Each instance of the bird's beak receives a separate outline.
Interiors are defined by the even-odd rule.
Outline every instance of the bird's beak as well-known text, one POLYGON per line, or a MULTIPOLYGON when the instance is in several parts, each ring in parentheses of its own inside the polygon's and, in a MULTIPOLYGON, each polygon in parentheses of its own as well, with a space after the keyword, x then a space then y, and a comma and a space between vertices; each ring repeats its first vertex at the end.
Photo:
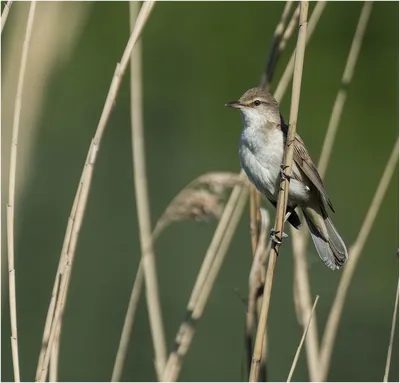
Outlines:
POLYGON ((242 109, 244 106, 241 102, 237 101, 231 101, 233 102, 229 102, 225 104, 225 106, 234 108, 238 109, 242 109))

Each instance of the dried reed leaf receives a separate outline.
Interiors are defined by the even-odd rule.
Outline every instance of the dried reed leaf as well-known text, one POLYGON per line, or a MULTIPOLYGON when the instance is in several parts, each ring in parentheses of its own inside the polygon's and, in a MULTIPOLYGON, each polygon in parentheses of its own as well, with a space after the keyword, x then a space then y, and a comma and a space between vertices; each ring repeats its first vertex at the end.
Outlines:
POLYGON ((243 182, 240 177, 240 173, 222 172, 211 172, 200 176, 190 183, 189 186, 193 187, 208 186, 211 192, 218 194, 222 194, 226 188, 232 188, 238 184, 243 182))
POLYGON ((202 221, 211 216, 218 218, 221 216, 223 205, 221 202, 221 198, 218 194, 213 194, 205 190, 198 190, 189 188, 183 190, 174 198, 158 221, 153 233, 153 238, 157 236, 160 232, 173 222, 176 222, 191 219, 198 221, 202 221))
POLYGON ((243 182, 239 174, 227 172, 209 172, 198 177, 194 180, 177 195, 168 206, 158 221, 153 233, 153 239, 159 235, 161 231, 173 222, 188 220, 204 221, 213 216, 219 220, 224 206, 223 199, 225 190, 243 182))

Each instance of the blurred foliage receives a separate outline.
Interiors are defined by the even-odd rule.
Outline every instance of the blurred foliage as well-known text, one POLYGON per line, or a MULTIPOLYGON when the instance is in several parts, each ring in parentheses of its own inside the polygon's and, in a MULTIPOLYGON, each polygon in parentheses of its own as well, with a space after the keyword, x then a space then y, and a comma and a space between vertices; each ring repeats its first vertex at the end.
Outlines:
MULTIPOLYGON (((224 103, 237 98, 247 89, 258 84, 274 29, 283 8, 280 2, 160 2, 156 6, 143 35, 144 113, 148 178, 153 225, 176 194, 191 180, 208 171, 239 171, 237 148, 241 125, 238 114, 223 107, 224 103)), ((66 224, 86 154, 103 106, 116 63, 121 56, 129 34, 128 4, 123 2, 87 3, 90 10, 78 42, 69 55, 53 72, 41 112, 16 217, 16 262, 18 317, 22 380, 33 380, 45 318, 66 224)), ((77 253, 63 328, 59 379, 66 381, 106 381, 110 378, 130 291, 140 257, 132 172, 128 76, 126 75, 101 147, 77 253)), ((398 133, 399 4, 395 2, 377 2, 374 6, 340 126, 325 183, 337 212, 333 218, 347 244, 351 245, 356 237, 398 133)), ((329 377, 330 381, 379 381, 383 376, 398 274, 398 175, 396 171, 352 282, 339 330, 329 377)), ((251 260, 248 215, 246 210, 183 367, 181 381, 235 381, 243 379, 245 306, 234 291, 245 297, 251 260)), ((328 3, 306 53, 298 128, 313 158, 317 161, 362 4, 358 2, 328 3)), ((156 247, 162 305, 169 351, 181 320, 198 270, 217 223, 182 222, 172 226, 159 238, 156 247)), ((272 381, 286 378, 302 332, 294 314, 291 248, 288 240, 282 248, 274 283, 269 326, 269 373, 272 381)), ((146 301, 142 298, 123 377, 127 381, 154 380, 153 353, 147 320, 146 301)), ((313 296, 320 295, 317 313, 320 334, 327 317, 341 273, 328 270, 320 261, 310 244, 308 257, 313 296)), ((3 283, 2 322, 2 381, 10 381, 12 377, 7 289, 3 283)), ((15 2, 4 30, 2 64, 10 49, 11 27, 18 12, 27 15, 28 3, 15 2)), ((396 335, 390 380, 399 381, 398 339, 396 335)), ((303 352, 293 379, 300 381, 308 380, 305 356, 303 352)), ((273 86, 278 81, 295 42, 293 38, 280 62, 273 86)), ((7 186, 2 182, 3 257, 4 262, 4 221, 7 186)), ((280 106, 284 116, 288 116, 290 99, 289 92, 280 106)), ((11 127, 2 113, 2 134, 11 127)), ((8 154, 10 142, 2 140, 2 154, 8 154)), ((15 96, 2 90, 4 100, 15 96)), ((3 178, 9 173, 3 160, 3 178)), ((21 136, 29 126, 21 125, 21 136)), ((74 1, 64 6, 77 7, 74 1)))

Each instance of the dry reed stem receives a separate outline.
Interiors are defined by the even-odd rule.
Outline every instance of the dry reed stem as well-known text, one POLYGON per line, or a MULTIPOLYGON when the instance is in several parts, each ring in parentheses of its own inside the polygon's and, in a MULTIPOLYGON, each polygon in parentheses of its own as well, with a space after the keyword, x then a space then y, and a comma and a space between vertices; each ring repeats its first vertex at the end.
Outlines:
MULTIPOLYGON (((73 225, 77 210, 77 206, 83 182, 83 175, 82 173, 81 178, 68 221, 66 232, 64 239, 53 289, 46 319, 44 332, 42 338, 42 345, 39 357, 35 380, 39 380, 40 368, 43 362, 47 344, 48 344, 55 311, 57 297, 58 297, 62 275, 68 261, 68 248, 71 238, 73 225)), ((60 314, 60 322, 58 326, 54 342, 56 346, 51 349, 50 362, 50 372, 53 376, 49 376, 50 381, 55 381, 54 375, 58 375, 58 363, 60 342, 62 326, 63 308, 60 314)), ((70 281, 70 272, 66 283, 66 294, 68 294, 68 289, 70 281)))
MULTIPOLYGON (((139 234, 142 257, 142 265, 144 273, 144 279, 146 290, 146 298, 149 317, 149 321, 155 354, 155 361, 157 374, 159 381, 165 367, 167 355, 167 350, 165 336, 159 293, 156 265, 152 240, 149 196, 147 183, 144 134, 142 110, 142 72, 141 68, 142 64, 141 44, 139 41, 131 52, 130 70, 131 108, 132 149, 133 155, 133 167, 136 203, 138 218, 139 234)), ((135 26, 135 19, 139 12, 139 2, 129 2, 130 9, 131 29, 134 30, 135 26)))
MULTIPOLYGON (((65 303, 67 287, 69 279, 69 275, 73 262, 80 230, 82 223, 87 203, 88 194, 90 189, 93 170, 96 160, 101 140, 110 115, 113 108, 120 85, 122 77, 126 70, 132 49, 140 35, 143 28, 154 5, 154 2, 145 2, 142 7, 133 31, 129 39, 120 63, 117 64, 116 70, 113 76, 109 91, 95 135, 91 143, 81 178, 82 185, 78 185, 77 197, 76 215, 72 217, 73 222, 70 241, 68 248, 66 263, 62 273, 58 297, 55 308, 54 317, 47 317, 52 321, 48 344, 44 345, 45 350, 42 362, 38 368, 40 377, 36 380, 45 381, 47 374, 49 361, 53 343, 55 338, 58 322, 61 317, 65 303)), ((48 326, 46 322, 45 328, 48 326)))
POLYGON ((393 313, 390 337, 388 349, 384 375, 383 382, 388 382, 389 373, 390 369, 391 358, 393 345, 395 329, 396 325, 396 318, 398 309, 399 295, 399 283, 397 286, 395 302, 393 313))
MULTIPOLYGON (((288 27, 285 31, 285 24, 293 3, 292 1, 287 1, 283 11, 279 22, 276 27, 270 47, 266 67, 261 77, 259 85, 260 88, 269 88, 276 66, 280 54, 286 46, 286 42, 290 38, 293 28, 289 28, 294 18, 293 16, 288 27), (282 44, 283 35, 286 41, 282 44)), ((261 218, 260 212, 261 202, 261 196, 253 184, 250 184, 250 229, 252 249, 253 257, 254 257, 259 241, 261 218)), ((296 15, 296 9, 294 13, 296 15)))
MULTIPOLYGON (((294 11, 290 20, 285 30, 280 30, 280 35, 276 35, 276 31, 275 33, 271 47, 274 49, 273 54, 269 56, 268 64, 270 66, 267 72, 268 74, 267 82, 265 82, 264 74, 263 76, 260 85, 261 88, 265 88, 269 89, 278 61, 286 46, 288 41, 293 33, 293 32, 298 24, 298 21, 300 10, 299 6, 297 6, 294 11)), ((284 11, 285 13, 286 7, 284 11)))
MULTIPOLYGON (((292 33, 294 28, 292 24, 298 15, 299 7, 295 10, 287 28, 285 30, 285 24, 293 3, 292 1, 287 1, 281 16, 280 20, 275 29, 271 44, 265 69, 261 77, 259 85, 260 88, 269 88, 276 66, 279 57, 286 46, 286 44, 292 33)), ((250 229, 252 249, 253 256, 255 254, 259 240, 261 220, 260 212, 261 202, 261 195, 254 186, 255 185, 250 184, 250 229)))
POLYGON ((366 1, 363 6, 361 12, 347 60, 341 81, 341 86, 337 95, 330 118, 322 149, 322 153, 319 162, 318 169, 322 179, 325 174, 335 140, 336 133, 338 128, 343 110, 347 97, 347 90, 349 85, 352 80, 356 63, 358 58, 365 32, 372 9, 373 3, 372 1, 366 1))
POLYGON ((295 29, 298 24, 298 20, 300 12, 300 8, 301 7, 297 6, 294 11, 292 15, 292 17, 289 23, 288 24, 286 29, 279 44, 278 51, 278 55, 280 55, 284 50, 286 46, 288 41, 293 33, 295 29))
POLYGON ((1 33, 2 33, 4 26, 8 17, 9 12, 12 4, 13 2, 13 0, 8 0, 5 6, 1 15, 1 33))
POLYGON ((263 261, 265 251, 267 246, 266 241, 266 235, 270 222, 269 214, 265 209, 261 209, 261 225, 260 236, 258 244, 253 260, 249 275, 249 285, 248 306, 246 324, 249 335, 255 322, 254 318, 256 310, 257 291, 262 284, 265 279, 265 265, 263 261))
POLYGON ((43 331, 41 351, 39 355, 37 368, 35 377, 35 381, 39 379, 40 369, 43 362, 44 356, 49 339, 52 324, 54 319, 55 307, 58 294, 60 286, 60 282, 65 265, 67 261, 68 244, 69 244, 72 232, 72 228, 76 214, 78 200, 80 193, 82 185, 83 179, 81 178, 76 196, 75 197, 71 211, 68 221, 67 227, 62 249, 55 280, 52 291, 51 298, 46 318, 44 332, 43 331))
MULTIPOLYGON (((369 16, 372 8, 372 3, 366 2, 362 9, 359 20, 349 53, 341 81, 342 85, 339 91, 333 108, 325 138, 318 167, 321 177, 324 177, 339 124, 345 101, 347 97, 347 88, 352 79, 369 16)), ((308 231, 297 232, 292 228, 293 253, 294 265, 294 288, 297 299, 299 312, 298 313, 301 317, 301 323, 305 326, 307 318, 311 309, 311 297, 308 274, 306 259, 306 252, 308 240, 308 231)), ((315 316, 306 341, 306 347, 308 367, 311 381, 317 380, 319 365, 319 350, 317 328, 317 321, 315 316)))
MULTIPOLYGON (((32 1, 30 7, 27 22, 26 30, 22 50, 21 60, 19 72, 15 102, 12 135, 9 180, 9 191, 7 209, 7 244, 9 283, 9 294, 11 333, 11 340, 12 358, 14 378, 16 382, 20 382, 20 373, 18 343, 17 322, 16 295, 16 283, 15 278, 14 255, 15 235, 14 237, 15 214, 15 188, 16 178, 17 156, 18 143, 22 103, 22 99, 29 47, 31 38, 36 6, 36 2, 32 1)), ((2 18, 2 28, 3 26, 3 16, 2 18)))
MULTIPOLYGON (((249 275, 249 282, 248 305, 246 316, 246 326, 245 339, 248 367, 250 370, 252 351, 252 330, 256 323, 256 316, 259 312, 258 304, 262 301, 258 295, 259 289, 262 288, 265 277, 265 254, 267 251, 266 236, 270 222, 269 214, 263 207, 261 210, 261 221, 260 236, 257 248, 253 258, 252 266, 249 275)), ((266 341, 264 341, 265 350, 262 355, 266 357, 266 352, 267 348, 266 341)))
MULTIPOLYGON (((287 28, 285 31, 285 25, 293 3, 292 1, 287 1, 286 3, 280 19, 275 29, 273 37, 271 42, 266 65, 264 72, 262 74, 259 85, 260 88, 269 88, 276 66, 279 56, 286 44, 283 45, 281 50, 279 53, 277 48, 281 46, 282 39, 285 34, 287 39, 290 37, 291 33, 287 34, 287 28)), ((259 241, 261 222, 261 195, 254 186, 253 184, 250 184, 250 227, 252 250, 253 258, 255 255, 259 241)))
MULTIPOLYGON (((296 19, 299 13, 299 7, 296 8, 288 25, 285 30, 286 22, 293 4, 293 1, 287 1, 281 16, 280 20, 276 26, 270 47, 266 66, 261 78, 259 88, 269 88, 280 56, 286 46, 288 40, 293 32, 296 19)), ((261 195, 252 183, 250 186, 250 232, 253 258, 255 255, 259 241, 261 224, 261 195)), ((267 380, 266 372, 267 354, 267 332, 265 333, 264 348, 261 364, 263 375, 259 375, 262 381, 267 380)), ((253 302, 249 301, 249 305, 255 303, 257 310, 253 312, 250 307, 247 309, 252 311, 251 315, 255 315, 259 316, 261 308, 262 298, 262 293, 257 296, 252 297, 257 300, 253 302)), ((252 353, 251 340, 252 328, 246 326, 246 335, 245 333, 246 343, 251 347, 247 347, 248 355, 248 360, 251 360, 252 353)), ((263 286, 264 280, 260 278, 258 287, 255 291, 263 286)), ((248 325, 254 321, 247 318, 248 325)))
POLYGON ((193 189, 188 187, 179 192, 178 194, 172 201, 158 220, 152 234, 153 242, 164 229, 169 225, 174 222, 190 219, 194 219, 199 221, 213 215, 217 218, 220 217, 222 210, 221 201, 222 197, 222 193, 214 194, 204 189, 193 189))
POLYGON ((144 276, 142 264, 142 259, 139 265, 132 290, 127 310, 125 317, 123 328, 120 339, 119 345, 114 364, 111 380, 111 382, 118 382, 121 380, 123 369, 130 340, 135 317, 141 292, 141 288, 143 284, 144 280, 144 276))
POLYGON ((200 187, 207 186, 212 192, 217 194, 221 194, 225 188, 232 188, 238 184, 244 182, 241 177, 239 173, 223 172, 210 172, 202 175, 198 177, 190 183, 187 187, 200 187))
POLYGON ((259 234, 259 223, 258 212, 260 208, 261 202, 260 193, 256 189, 253 184, 249 184, 249 202, 250 224, 250 232, 252 252, 253 258, 256 252, 259 234))
POLYGON ((234 210, 216 255, 213 266, 204 284, 201 295, 200 295, 197 303, 193 311, 193 317, 195 320, 199 319, 203 312, 207 301, 217 277, 220 269, 227 253, 228 249, 240 220, 241 216, 246 205, 246 199, 248 196, 248 190, 244 187, 241 191, 241 195, 239 195, 236 209, 234 210))
MULTIPOLYGON (((293 155, 293 145, 296 132, 297 117, 299 105, 302 73, 307 32, 307 24, 308 2, 303 0, 300 4, 300 10, 299 31, 295 55, 294 72, 292 94, 289 124, 284 160, 284 170, 286 177, 282 177, 277 202, 277 211, 275 223, 275 227, 276 235, 282 239, 284 220, 288 195, 289 182, 291 171, 293 155)), ((279 251, 279 244, 275 243, 271 248, 267 273, 264 287, 264 291, 261 310, 255 342, 249 381, 255 382, 258 381, 260 365, 263 347, 264 334, 266 330, 269 307, 271 295, 274 271, 279 251)))
MULTIPOLYGON (((194 218, 198 220, 209 215, 219 216, 221 206, 215 204, 222 196, 225 188, 229 188, 239 184, 244 184, 245 179, 238 174, 226 172, 212 172, 201 175, 191 182, 173 199, 159 219, 156 224, 152 234, 152 239, 153 243, 157 239, 159 235, 170 223, 182 220, 194 218), (209 188, 214 194, 206 190, 205 187, 209 188)), ((112 381, 117 381, 121 378, 130 336, 136 313, 138 300, 140 296, 143 282, 142 259, 139 264, 125 318, 112 375, 112 381)))
POLYGON ((70 281, 71 279, 71 271, 66 276, 65 294, 63 300, 61 307, 59 319, 55 336, 52 348, 50 352, 50 359, 49 364, 50 368, 49 373, 49 382, 57 381, 58 377, 58 370, 59 360, 58 360, 60 353, 59 348, 60 350, 60 341, 61 337, 64 311, 65 307, 65 303, 68 295, 70 281))
MULTIPOLYGON (((307 246, 307 237, 308 239, 306 228, 302 228, 302 232, 298 232, 295 228, 291 228, 293 257, 294 277, 294 297, 296 313, 300 324, 305 328, 310 314, 312 305, 309 279, 308 274, 306 254, 307 246)), ((315 313, 313 320, 311 323, 306 340, 306 348, 307 362, 310 379, 310 381, 316 381, 319 367, 319 345, 318 334, 317 317, 315 313)))
POLYGON ((66 300, 67 292, 67 287, 69 283, 71 268, 72 267, 80 229, 88 197, 89 189, 93 171, 93 162, 91 162, 86 164, 86 173, 83 179, 82 186, 77 205, 76 216, 73 223, 69 247, 65 261, 66 261, 64 268, 61 273, 60 285, 55 305, 54 314, 51 325, 49 334, 48 343, 44 345, 44 353, 41 366, 38 366, 39 376, 36 380, 41 381, 45 381, 47 376, 48 368, 49 363, 54 341, 58 330, 58 325, 62 317, 66 300))
POLYGON ((49 381, 52 382, 57 382, 58 380, 58 373, 60 342, 61 331, 62 325, 62 319, 61 319, 58 325, 57 331, 50 358, 49 369, 49 381))
POLYGON ((357 238, 355 242, 349 250, 349 259, 346 266, 343 271, 337 291, 328 318, 321 344, 320 359, 320 367, 318 381, 326 381, 335 339, 347 293, 353 275, 362 251, 381 205, 398 161, 399 149, 399 139, 397 139, 378 186, 366 216, 364 220, 357 238))
POLYGON ((272 78, 276 65, 276 59, 277 49, 280 43, 283 34, 285 30, 285 25, 291 9, 293 2, 291 1, 286 1, 286 3, 279 22, 276 27, 274 33, 270 47, 268 57, 266 64, 265 69, 260 80, 259 88, 264 88, 268 87, 272 80, 272 78))
MULTIPOLYGON (((295 59, 295 53, 293 53, 277 87, 274 94, 275 99, 280 103, 286 90, 292 78, 295 59)), ((326 1, 319 1, 315 6, 311 15, 308 25, 308 29, 307 33, 306 44, 307 44, 312 36, 316 26, 319 20, 326 5, 326 1)))
MULTIPOLYGON (((58 360, 60 352, 59 352, 62 329, 63 316, 65 307, 65 303, 68 295, 71 273, 71 271, 65 275, 66 280, 64 297, 59 314, 59 323, 58 323, 53 345, 50 356, 50 362, 49 381, 53 382, 58 380, 58 360)), ((56 299, 60 289, 60 284, 64 269, 68 261, 68 245, 71 238, 73 221, 70 218, 67 226, 66 235, 65 237, 58 267, 58 271, 56 275, 56 282, 54 286, 48 313, 47 315, 52 315, 54 316, 56 304, 56 299)), ((74 200, 72 210, 76 215, 78 198, 83 184, 80 182, 77 195, 74 200)), ((51 322, 48 326, 47 333, 45 328, 42 344, 46 344, 50 336, 51 330, 51 322), (47 336, 47 340, 45 340, 44 336, 47 336)), ((43 360, 46 348, 42 347, 41 356, 43 360)))
POLYGON ((241 179, 244 184, 237 185, 233 190, 230 198, 225 208, 211 242, 205 256, 192 291, 187 308, 188 311, 192 311, 202 291, 206 279, 212 267, 216 254, 226 230, 228 223, 231 218, 240 194, 245 182, 246 177, 242 171, 241 173, 241 179))
POLYGON ((304 341, 306 338, 311 322, 312 321, 314 312, 319 299, 319 296, 317 295, 312 308, 311 312, 310 312, 308 321, 303 331, 303 334, 299 345, 296 352, 290 371, 286 382, 290 382, 297 364, 304 341))
MULTIPOLYGON (((230 243, 245 207, 248 194, 248 189, 242 184, 236 186, 226 207, 208 250, 207 255, 214 251, 213 262, 204 280, 200 293, 192 304, 192 306, 187 308, 187 319, 181 324, 175 340, 176 345, 174 350, 170 354, 163 377, 163 381, 176 381, 178 377, 183 363, 183 359, 189 348, 195 332, 195 327, 197 322, 203 313, 206 304, 225 256, 230 243)), ((241 177, 246 178, 242 172, 241 177)))

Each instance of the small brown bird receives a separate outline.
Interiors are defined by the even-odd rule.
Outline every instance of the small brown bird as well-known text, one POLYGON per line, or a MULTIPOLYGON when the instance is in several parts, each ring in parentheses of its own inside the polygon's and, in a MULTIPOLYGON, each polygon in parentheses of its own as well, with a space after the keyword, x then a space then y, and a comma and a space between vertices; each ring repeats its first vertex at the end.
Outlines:
MULTIPOLYGON (((244 126, 240 139, 239 152, 241 166, 250 180, 260 192, 276 207, 285 145, 288 129, 280 113, 278 103, 269 92, 259 88, 253 88, 245 92, 238 101, 230 102, 225 106, 236 108, 240 111, 244 126)), ((329 217, 325 208, 325 202, 334 211, 332 204, 326 192, 321 178, 301 138, 296 134, 294 145, 294 153, 288 198, 287 209, 290 214, 288 220, 291 225, 298 229, 301 223, 295 210, 297 206, 302 210, 318 254, 324 263, 333 270, 342 267, 348 258, 348 253, 344 242, 338 233, 329 217)))

